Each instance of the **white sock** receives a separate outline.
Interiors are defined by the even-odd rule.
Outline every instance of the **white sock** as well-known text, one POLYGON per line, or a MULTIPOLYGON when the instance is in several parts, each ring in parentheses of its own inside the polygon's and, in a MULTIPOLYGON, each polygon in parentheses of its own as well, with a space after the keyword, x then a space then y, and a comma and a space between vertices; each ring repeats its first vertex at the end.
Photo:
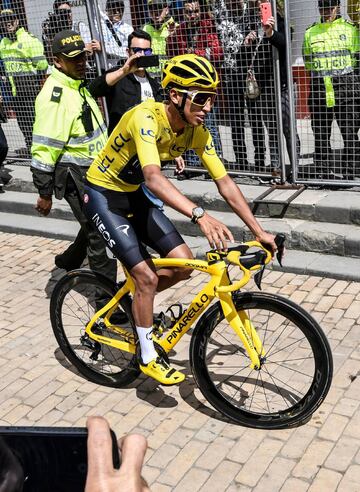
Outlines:
POLYGON ((148 328, 144 327, 140 327, 136 326, 136 330, 138 335, 141 351, 141 358, 144 364, 148 364, 151 360, 156 359, 158 355, 155 349, 151 334, 153 329, 153 327, 148 328))

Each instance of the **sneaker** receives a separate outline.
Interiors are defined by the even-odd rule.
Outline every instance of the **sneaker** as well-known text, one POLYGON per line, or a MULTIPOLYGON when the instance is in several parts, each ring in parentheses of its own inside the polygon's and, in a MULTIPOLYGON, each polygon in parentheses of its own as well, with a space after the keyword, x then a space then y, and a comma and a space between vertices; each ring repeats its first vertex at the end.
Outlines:
POLYGON ((141 370, 145 375, 149 376, 162 384, 167 385, 171 385, 178 384, 185 380, 185 375, 179 371, 173 368, 160 356, 156 357, 158 358, 152 360, 147 364, 142 363, 141 358, 139 361, 139 366, 141 370))

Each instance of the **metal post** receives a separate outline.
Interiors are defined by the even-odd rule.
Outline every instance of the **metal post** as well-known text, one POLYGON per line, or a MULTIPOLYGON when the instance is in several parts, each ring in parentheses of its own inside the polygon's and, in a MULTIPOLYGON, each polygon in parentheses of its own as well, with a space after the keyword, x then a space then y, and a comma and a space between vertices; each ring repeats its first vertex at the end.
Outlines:
POLYGON ((284 20, 285 26, 286 48, 287 77, 289 100, 290 122, 291 148, 293 157, 291 164, 293 180, 295 180, 295 176, 297 176, 297 168, 298 160, 296 140, 297 131, 296 126, 296 116, 295 107, 294 88, 292 68, 291 45, 291 27, 290 20, 289 3, 285 0, 284 3, 284 20))
MULTIPOLYGON (((286 180, 285 175, 285 162, 284 141, 283 132, 282 109, 281 93, 280 70, 279 53, 277 48, 274 46, 272 46, 273 60, 273 64, 275 88, 276 117, 278 134, 277 135, 278 139, 279 159, 281 167, 281 181, 283 184, 286 180)), ((273 16, 275 20, 275 25, 274 27, 277 31, 277 13, 276 0, 271 0, 271 4, 272 8, 273 16)))
MULTIPOLYGON (((85 3, 89 26, 92 39, 95 39, 98 35, 101 46, 101 59, 99 53, 97 52, 94 53, 95 57, 95 62, 98 75, 101 75, 102 71, 101 72, 102 65, 107 70, 107 62, 105 44, 101 26, 101 20, 98 8, 98 4, 92 0, 86 0, 85 3), (98 29, 96 29, 94 19, 95 19, 98 29)), ((106 103, 105 98, 102 98, 103 102, 104 115, 107 126, 110 120, 109 119, 107 107, 106 103)))

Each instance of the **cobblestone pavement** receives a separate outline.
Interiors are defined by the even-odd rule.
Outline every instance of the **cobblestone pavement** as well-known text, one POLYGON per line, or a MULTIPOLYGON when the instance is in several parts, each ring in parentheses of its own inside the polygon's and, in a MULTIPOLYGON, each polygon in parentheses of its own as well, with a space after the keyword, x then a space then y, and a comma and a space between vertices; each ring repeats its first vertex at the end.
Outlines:
MULTIPOLYGON (((36 237, 0 233, 0 304, 1 308, 0 329, 1 344, 0 359, 0 425, 31 425, 84 426, 86 415, 99 414, 106 416, 119 436, 126 432, 137 431, 147 436, 149 443, 144 475, 154 492, 177 491, 279 491, 360 492, 360 352, 358 343, 360 318, 360 284, 330 279, 269 272, 264 279, 264 291, 280 293, 300 303, 314 315, 328 335, 332 346, 335 364, 334 381, 328 397, 309 423, 299 428, 280 431, 265 431, 249 429, 228 423, 205 402, 190 377, 179 387, 163 388, 142 376, 128 389, 114 389, 98 386, 86 381, 74 372, 57 347, 49 322, 49 294, 61 271, 54 269, 53 256, 65 248, 67 242, 36 237)), ((185 284, 157 297, 158 304, 166 298, 186 301, 197 288, 201 275, 193 275, 185 284)), ((188 338, 186 334, 180 345, 175 361, 184 361, 188 371, 188 338)))

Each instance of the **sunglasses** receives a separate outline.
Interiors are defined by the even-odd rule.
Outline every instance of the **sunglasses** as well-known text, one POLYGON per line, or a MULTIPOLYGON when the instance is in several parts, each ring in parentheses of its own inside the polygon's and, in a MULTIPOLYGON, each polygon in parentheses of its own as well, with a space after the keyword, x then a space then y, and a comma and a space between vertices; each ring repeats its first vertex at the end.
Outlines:
POLYGON ((149 56, 152 55, 152 48, 149 48, 133 47, 128 48, 134 52, 134 53, 143 52, 145 56, 149 56))
POLYGON ((217 96, 216 92, 202 91, 188 91, 184 90, 176 89, 178 92, 185 93, 188 98, 190 99, 191 103, 197 106, 202 107, 204 107, 210 100, 210 105, 213 106, 215 102, 217 96))

